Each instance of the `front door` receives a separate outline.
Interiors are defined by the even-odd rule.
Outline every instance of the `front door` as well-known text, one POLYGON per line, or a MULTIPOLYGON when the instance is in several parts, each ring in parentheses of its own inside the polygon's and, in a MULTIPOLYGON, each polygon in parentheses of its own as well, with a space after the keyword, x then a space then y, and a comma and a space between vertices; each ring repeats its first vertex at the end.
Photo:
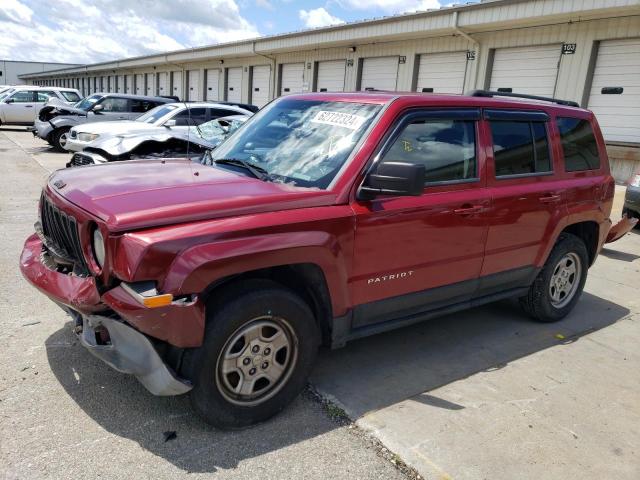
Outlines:
POLYGON ((354 306, 353 328, 404 317, 470 299, 475 291, 481 269, 488 226, 487 217, 491 206, 484 179, 484 152, 478 145, 478 128, 479 110, 427 110, 408 114, 395 126, 395 132, 381 149, 380 161, 412 162, 425 165, 425 187, 421 196, 413 197, 380 196, 370 201, 358 201, 352 206, 356 215, 355 251, 351 291, 354 306))
POLYGON ((8 101, 5 106, 5 118, 7 123, 33 123, 35 120, 35 92, 31 90, 23 90, 15 93, 7 99, 8 101))

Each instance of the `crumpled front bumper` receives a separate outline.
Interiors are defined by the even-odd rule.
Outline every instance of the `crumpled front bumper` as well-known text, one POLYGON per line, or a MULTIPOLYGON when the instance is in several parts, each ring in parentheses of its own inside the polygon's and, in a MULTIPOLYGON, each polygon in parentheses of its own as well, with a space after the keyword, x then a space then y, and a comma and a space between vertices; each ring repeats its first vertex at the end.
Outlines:
POLYGON ((146 336, 117 319, 96 315, 89 315, 82 318, 83 323, 82 330, 78 335, 81 344, 92 354, 119 372, 134 375, 146 389, 154 395, 163 396, 178 395, 186 393, 193 387, 190 383, 176 377, 163 361, 150 341, 146 336), (108 344, 100 344, 97 340, 100 336, 99 329, 107 330, 109 339, 108 344))
POLYGON ((32 133, 42 139, 47 140, 49 135, 53 131, 54 127, 47 121, 36 119, 34 123, 34 129, 32 133))
MULTIPOLYGON (((35 234, 26 240, 20 260, 20 266, 23 276, 35 287, 59 305, 77 321, 82 320, 82 328, 79 338, 83 346, 96 356, 118 371, 134 375, 153 395, 176 395, 185 393, 191 389, 191 385, 177 377, 162 359, 149 337, 126 323, 116 315, 108 316, 99 314, 109 308, 102 300, 93 277, 82 277, 60 273, 47 267, 42 261, 42 240, 35 234), (102 336, 102 329, 108 331, 108 343, 98 341, 102 336)), ((139 308, 137 313, 144 318, 139 308)), ((148 319, 150 326, 155 323, 148 319)))

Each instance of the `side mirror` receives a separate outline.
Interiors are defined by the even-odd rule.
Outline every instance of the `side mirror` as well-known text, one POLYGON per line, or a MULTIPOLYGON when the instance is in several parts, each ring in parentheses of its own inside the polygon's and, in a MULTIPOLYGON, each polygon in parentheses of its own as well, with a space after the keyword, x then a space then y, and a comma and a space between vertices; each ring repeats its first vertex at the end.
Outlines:
POLYGON ((172 119, 168 120, 162 125, 168 128, 172 127, 176 125, 176 121, 175 119, 172 119))
POLYGON ((371 199, 379 195, 408 196, 418 196, 422 194, 424 189, 425 166, 410 163, 389 161, 379 164, 376 170, 368 175, 358 191, 358 198, 364 200, 371 199))
POLYGON ((92 109, 93 112, 100 112, 104 110, 104 105, 100 104, 96 104, 92 109))
POLYGON ((14 103, 14 99, 13 98, 9 98, 5 100, 6 105, 7 104, 14 103))

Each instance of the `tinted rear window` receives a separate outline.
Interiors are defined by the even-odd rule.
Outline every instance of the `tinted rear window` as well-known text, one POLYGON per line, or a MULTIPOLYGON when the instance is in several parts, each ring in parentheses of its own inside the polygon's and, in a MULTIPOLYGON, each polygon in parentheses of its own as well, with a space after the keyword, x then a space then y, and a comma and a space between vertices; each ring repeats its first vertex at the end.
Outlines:
POLYGON ((80 96, 77 93, 68 91, 62 91, 60 92, 65 99, 70 102, 76 102, 80 100, 80 96))
POLYGON ((501 121, 490 121, 493 143, 496 177, 505 176, 548 172, 552 170, 545 124, 541 122, 501 121))
POLYGON ((568 117, 557 117, 557 123, 560 133, 565 162, 565 171, 571 172, 576 171, 592 170, 600 168, 600 161, 597 143, 590 124, 587 120, 568 117))

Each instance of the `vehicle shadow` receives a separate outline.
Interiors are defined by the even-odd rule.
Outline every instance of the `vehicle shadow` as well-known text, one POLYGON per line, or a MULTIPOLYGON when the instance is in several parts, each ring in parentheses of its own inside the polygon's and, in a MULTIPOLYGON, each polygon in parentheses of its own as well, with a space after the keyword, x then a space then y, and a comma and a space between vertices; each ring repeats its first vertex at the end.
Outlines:
POLYGON ((303 394, 274 419, 246 430, 227 432, 221 431, 207 425, 195 414, 186 395, 174 397, 156 397, 147 392, 134 377, 118 373, 94 357, 78 343, 70 322, 51 335, 45 342, 47 358, 52 371, 69 396, 77 403, 80 408, 106 431, 121 437, 135 441, 142 447, 186 472, 214 472, 234 468, 244 459, 256 457, 324 434, 338 427, 338 423, 323 413, 321 404, 310 399, 308 393, 303 394), (176 431, 176 439, 165 442, 164 432, 176 431))
MULTIPOLYGON (((536 323, 525 317, 515 302, 506 301, 435 319, 416 325, 352 342, 342 349, 322 351, 311 379, 313 386, 337 402, 355 419, 370 411, 388 406, 408 398, 452 411, 461 410, 463 406, 429 395, 428 391, 478 372, 502 368, 514 360, 552 346, 575 341, 584 335, 612 324, 630 313, 627 309, 598 297, 584 293, 574 312, 561 323, 551 324, 536 323)), ((295 444, 337 428, 338 424, 318 412, 322 407, 303 396, 270 421, 243 431, 224 432, 208 426, 193 412, 187 397, 153 397, 131 376, 119 374, 92 356, 77 343, 70 322, 49 337, 45 343, 51 370, 70 397, 95 421, 108 432, 135 441, 144 448, 188 472, 213 472, 236 467, 243 459, 251 458, 295 444), (165 443, 164 431, 177 431, 177 439, 165 443), (62 344, 76 343, 72 348, 58 348, 62 344)))
POLYGON ((320 393, 331 395, 353 419, 412 397, 417 401, 456 411, 459 406, 424 393, 482 371, 499 369, 517 359, 559 344, 577 341, 584 335, 608 326, 629 314, 629 310, 619 305, 584 292, 573 312, 560 323, 539 323, 531 320, 521 311, 516 301, 509 300, 430 320, 420 324, 348 343, 344 349, 322 352, 311 380, 320 393))

